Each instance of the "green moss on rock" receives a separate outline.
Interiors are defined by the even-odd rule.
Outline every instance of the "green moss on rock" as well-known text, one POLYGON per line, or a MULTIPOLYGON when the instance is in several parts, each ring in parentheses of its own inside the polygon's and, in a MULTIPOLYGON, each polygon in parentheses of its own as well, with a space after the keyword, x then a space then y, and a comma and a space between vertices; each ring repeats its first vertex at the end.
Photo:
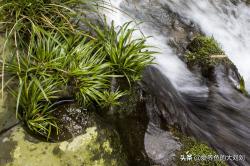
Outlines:
MULTIPOLYGON (((115 132, 107 128, 100 128, 96 126, 91 127, 87 128, 86 133, 78 136, 69 141, 65 141, 60 143, 55 143, 41 142, 31 137, 19 126, 14 129, 13 131, 6 135, 0 137, 0 147, 12 147, 7 151, 6 149, 2 149, 6 154, 10 154, 6 163, 0 166, 65 166, 80 166, 84 165, 89 166, 126 166, 126 159, 121 150, 121 147, 119 142, 119 138, 115 132)), ((0 158, 6 158, 5 154, 1 154, 0 158)))
POLYGON ((218 43, 217 43, 213 37, 208 37, 200 35, 193 39, 193 41, 188 45, 187 49, 188 51, 186 55, 187 62, 190 67, 197 65, 201 67, 203 71, 203 73, 209 71, 209 70, 215 68, 213 67, 219 64, 228 65, 233 65, 233 64, 225 54, 218 43))
POLYGON ((246 89, 245 88, 245 82, 243 77, 240 78, 239 86, 238 90, 242 93, 247 96, 249 95, 246 89))
POLYGON ((211 56, 216 55, 223 55, 225 54, 218 44, 214 39, 215 38, 202 36, 197 36, 197 37, 193 39, 193 41, 189 44, 187 48, 189 52, 187 54, 187 59, 188 63, 203 65, 213 65, 215 62, 211 56))
POLYGON ((207 159, 203 160, 201 158, 204 157, 213 157, 218 156, 217 152, 210 147, 206 144, 198 141, 191 137, 188 137, 183 134, 175 129, 172 130, 172 131, 174 135, 180 139, 180 141, 182 144, 183 145, 180 151, 176 153, 175 164, 178 166, 212 166, 227 166, 227 164, 223 161, 216 160, 212 159, 211 160, 207 159), (187 157, 187 155, 188 155, 192 156, 192 160, 188 161, 189 160, 182 160, 182 157, 187 157), (199 160, 197 159, 199 156, 200 158, 199 160))
POLYGON ((236 80, 238 83, 235 88, 243 94, 248 95, 247 90, 246 92, 244 80, 240 75, 237 68, 232 62, 225 54, 218 43, 217 43, 213 37, 208 37, 200 35, 196 37, 195 37, 187 47, 188 52, 187 50, 186 58, 189 68, 194 69, 196 69, 192 67, 199 67, 201 72, 203 76, 212 80, 214 79, 213 72, 215 67, 219 65, 225 66, 225 70, 228 75, 229 75, 229 70, 233 71, 237 77, 236 80))

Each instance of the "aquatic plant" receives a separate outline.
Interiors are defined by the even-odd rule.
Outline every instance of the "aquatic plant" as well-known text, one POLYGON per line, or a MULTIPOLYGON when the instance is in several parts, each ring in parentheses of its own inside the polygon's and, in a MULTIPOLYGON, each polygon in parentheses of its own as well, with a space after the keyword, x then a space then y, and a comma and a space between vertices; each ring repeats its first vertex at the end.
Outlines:
POLYGON ((150 47, 146 42, 147 37, 139 38, 134 38, 133 34, 136 30, 133 26, 131 29, 132 23, 128 22, 119 27, 115 27, 114 22, 111 23, 111 26, 108 25, 105 19, 105 20, 102 26, 96 25, 90 25, 93 30, 94 30, 97 42, 99 46, 106 55, 106 59, 111 63, 112 67, 113 73, 117 75, 121 75, 126 78, 129 83, 135 81, 140 80, 143 71, 145 67, 153 63, 153 57, 152 55, 156 52, 149 51, 150 47))
MULTIPOLYGON (((0 0, 0 30, 6 33, 6 46, 8 41, 14 46, 10 53, 4 52, 1 63, 2 71, 2 88, 5 88, 16 97, 16 107, 17 117, 32 131, 49 138, 52 131, 58 131, 56 119, 52 114, 55 109, 53 105, 59 99, 65 97, 72 97, 83 107, 87 108, 92 104, 97 105, 101 108, 105 108, 120 104, 119 99, 128 93, 119 90, 119 86, 114 88, 110 82, 117 77, 126 77, 129 83, 139 80, 143 69, 148 65, 152 64, 153 59, 152 52, 147 49, 151 48, 146 44, 146 38, 141 38, 133 39, 134 28, 129 28, 131 23, 127 23, 117 29, 113 22, 110 27, 105 20, 105 25, 95 25, 91 24, 85 14, 90 11, 96 11, 95 5, 99 7, 98 0, 91 1, 89 0, 0 0), (94 31, 92 38, 86 34, 92 33, 79 29, 78 21, 82 23, 89 23, 90 27, 90 31, 94 31), (9 79, 4 86, 4 78, 9 79)), ((101 6, 106 4, 101 2, 101 6)))
POLYGON ((32 31, 32 26, 34 25, 42 28, 46 30, 55 30, 60 31, 63 35, 63 32, 68 30, 73 31, 77 27, 75 22, 80 19, 80 17, 90 10, 95 11, 94 7, 96 4, 97 0, 35 0, 0 0, 0 30, 7 33, 9 37, 15 36, 18 40, 18 44, 25 44, 26 41, 29 40, 30 34, 32 31))
POLYGON ((200 35, 196 37, 195 37, 191 43, 189 44, 187 48, 189 52, 187 53, 186 58, 189 64, 192 65, 197 65, 201 66, 205 68, 209 68, 216 64, 217 61, 218 63, 218 59, 212 57, 221 56, 222 56, 222 59, 225 59, 225 54, 224 52, 219 45, 214 39, 213 37, 208 37, 200 35))
POLYGON ((16 108, 17 117, 32 131, 41 135, 46 136, 49 138, 51 133, 52 129, 56 129, 57 134, 58 133, 58 129, 57 125, 56 120, 51 114, 54 110, 51 100, 57 98, 60 91, 57 87, 62 83, 58 81, 53 77, 47 78, 46 79, 42 78, 37 78, 34 76, 30 77, 26 76, 23 78, 18 78, 20 79, 18 87, 18 91, 14 91, 11 87, 9 90, 17 99, 16 108))
POLYGON ((224 162, 226 161, 204 159, 201 157, 219 157, 219 155, 215 150, 205 143, 201 142, 197 140, 192 137, 189 137, 180 132, 179 130, 175 128, 171 128, 172 133, 177 137, 181 140, 180 141, 182 144, 183 145, 180 151, 176 153, 175 162, 176 165, 179 166, 184 166, 182 165, 189 166, 197 165, 202 166, 211 166, 209 165, 218 166, 224 166, 228 165, 224 162), (193 159, 189 160, 186 160, 187 156, 189 156, 193 159))
POLYGON ((101 107, 106 108, 110 108, 111 106, 115 106, 120 105, 119 99, 124 96, 128 94, 126 91, 119 91, 118 89, 115 91, 109 91, 105 90, 102 94, 101 92, 100 95, 101 107))
MULTIPOLYGON (((51 113, 53 110, 53 102, 63 97, 68 96, 72 97, 82 106, 86 108, 91 104, 95 103, 102 108, 105 108, 120 104, 119 100, 122 96, 126 95, 126 91, 119 91, 118 89, 112 90, 110 81, 120 73, 125 73, 127 78, 131 78, 130 74, 138 76, 145 66, 150 64, 153 58, 149 51, 141 51, 147 46, 143 46, 144 40, 137 42, 132 42, 130 51, 125 54, 130 58, 135 58, 126 68, 119 68, 117 72, 115 63, 109 56, 104 48, 100 46, 100 41, 92 38, 88 38, 80 32, 73 35, 70 33, 62 35, 58 32, 50 32, 33 25, 33 30, 30 41, 27 45, 27 50, 19 50, 18 57, 15 48, 7 58, 5 65, 5 69, 6 77, 10 78, 7 85, 9 91, 16 96, 17 101, 16 106, 18 118, 25 122, 29 129, 43 135, 49 136, 53 128, 57 128, 56 120, 51 113), (143 54, 150 59, 143 59, 143 54), (137 68, 136 63, 141 66, 137 68), (141 56, 138 59, 134 56, 141 56), (132 71, 131 73, 126 71, 132 71), (16 82, 19 82, 17 86, 16 82)), ((111 45, 109 49, 117 49, 116 46, 111 45)), ((124 45, 125 49, 129 46, 124 45)))

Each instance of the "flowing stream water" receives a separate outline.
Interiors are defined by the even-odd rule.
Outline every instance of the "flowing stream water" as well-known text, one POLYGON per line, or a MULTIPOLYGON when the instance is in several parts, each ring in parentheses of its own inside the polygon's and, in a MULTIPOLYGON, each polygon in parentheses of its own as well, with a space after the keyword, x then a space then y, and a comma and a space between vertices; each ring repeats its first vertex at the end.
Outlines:
MULTIPOLYGON (((176 88, 180 91, 190 91, 193 93, 197 92, 198 93, 202 92, 203 94, 207 92, 207 88, 203 86, 199 83, 198 77, 197 79, 187 68, 184 62, 181 61, 172 50, 170 46, 167 44, 168 40, 168 36, 164 35, 159 29, 153 25, 154 21, 151 23, 147 22, 144 18, 140 18, 141 17, 147 17, 147 14, 137 12, 135 3, 142 5, 145 3, 147 6, 149 2, 139 1, 140 2, 117 0, 110 1, 113 10, 112 12, 108 11, 106 12, 109 22, 114 21, 115 25, 120 26, 129 21, 134 21, 138 23, 145 20, 145 23, 133 25, 130 26, 134 26, 139 27, 140 31, 136 31, 135 37, 141 37, 142 35, 146 36, 150 36, 147 42, 150 45, 155 47, 155 51, 160 52, 156 57, 155 61, 157 64, 156 66, 170 79, 176 88), (139 18, 137 18, 138 13, 139 14, 139 18)), ((143 8, 138 9, 143 11, 143 8)))
MULTIPOLYGON (((202 32, 209 36, 213 36, 219 43, 225 52, 237 67, 240 73, 243 77, 245 81, 247 90, 250 91, 250 37, 250 8, 241 2, 236 5, 229 0, 224 0, 220 1, 214 0, 201 0, 197 1, 193 0, 160 0, 152 1, 148 0, 144 1, 140 0, 125 1, 119 0, 111 0, 110 3, 112 4, 114 12, 106 12, 110 21, 113 20, 117 25, 121 25, 124 23, 132 20, 140 22, 141 21, 146 22, 139 26, 144 35, 153 37, 149 39, 148 43, 160 49, 156 50, 162 52, 156 57, 156 62, 161 71, 166 75, 179 90, 190 90, 191 87, 193 93, 194 89, 198 90, 199 84, 196 77, 191 74, 187 69, 185 64, 173 53, 171 47, 167 45, 168 36, 158 29, 154 23, 158 21, 166 22, 168 20, 164 20, 164 10, 161 9, 153 11, 156 16, 150 23, 146 12, 144 7, 148 5, 152 5, 151 7, 159 6, 163 7, 166 6, 170 7, 172 11, 179 14, 185 22, 186 20, 194 22, 201 28, 202 32), (137 11, 141 9, 141 13, 137 11)), ((137 35, 142 35, 138 33, 137 35)))
POLYGON ((229 0, 201 0, 197 1, 193 0, 165 0, 159 2, 169 5, 172 10, 176 12, 183 17, 193 21, 200 26, 203 32, 209 36, 213 36, 221 45, 225 52, 234 63, 237 67, 239 71, 244 78, 246 83, 246 87, 250 92, 250 27, 250 7, 241 2, 236 5, 229 0))
MULTIPOLYGON (((183 52, 177 51, 171 46, 170 41, 181 36, 183 31, 192 36, 193 32, 187 33, 192 29, 209 36, 213 36, 221 46, 231 61, 235 64, 246 83, 246 89, 250 92, 250 26, 250 8, 244 3, 239 1, 234 2, 227 0, 135 0, 110 0, 108 1, 112 6, 113 11, 104 11, 109 21, 113 20, 116 25, 121 25, 127 21, 144 22, 136 26, 140 29, 134 36, 153 36, 148 40, 148 44, 155 46, 160 53, 156 55, 155 61, 157 64, 145 71, 144 80, 149 92, 155 96, 155 100, 146 107, 151 111, 156 111, 170 124, 178 123, 184 132, 194 136, 199 139, 207 142, 220 153, 231 155, 245 155, 247 159, 238 162, 232 161, 227 161, 231 165, 249 165, 250 147, 250 99, 239 93, 229 82, 228 76, 225 75, 223 68, 216 68, 216 85, 205 85, 200 76, 191 72, 186 66, 185 62, 182 60, 183 52), (174 27, 169 22, 173 22, 178 25, 174 27), (178 29, 177 33, 171 29, 178 29), (179 26, 180 24, 187 28, 179 26)), ((154 121, 153 117, 148 118, 154 121)))

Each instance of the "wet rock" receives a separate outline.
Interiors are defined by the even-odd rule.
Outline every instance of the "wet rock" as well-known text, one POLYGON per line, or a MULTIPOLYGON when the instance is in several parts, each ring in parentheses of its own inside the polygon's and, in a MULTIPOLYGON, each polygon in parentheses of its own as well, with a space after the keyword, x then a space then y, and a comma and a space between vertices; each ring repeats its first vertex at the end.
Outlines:
POLYGON ((126 154, 127 158, 127 162, 129 166, 151 166, 150 160, 147 155, 145 149, 144 142, 144 138, 147 128, 148 122, 148 118, 146 112, 144 99, 140 97, 142 97, 142 91, 135 85, 130 93, 130 94, 121 100, 122 104, 114 110, 114 114, 111 115, 104 112, 100 112, 105 119, 110 125, 114 127, 119 134, 121 142, 123 149, 126 154))
MULTIPOLYGON (((246 95, 247 95, 247 93, 244 86, 244 81, 240 74, 239 73, 237 68, 227 56, 216 41, 211 37, 201 36, 196 36, 190 43, 187 47, 187 49, 186 58, 189 69, 191 70, 199 76, 199 72, 203 77, 202 79, 206 82, 208 87, 211 85, 212 86, 215 84, 219 84, 219 80, 222 75, 223 75, 223 77, 227 79, 227 82, 231 84, 231 88, 233 87, 238 90, 242 93, 246 95)), ((224 86, 219 86, 222 87, 224 86)))
MULTIPOLYGON (((0 101, 0 134, 5 131, 7 130, 14 125, 18 123, 18 121, 16 118, 15 106, 15 102, 11 95, 4 91, 3 98, 1 94, 0 101)), ((2 53, 5 40, 2 35, 1 33, 0 36, 0 54, 2 57, 2 53)), ((8 47, 6 47, 5 52, 8 52, 8 47)), ((6 83, 6 80, 5 81, 6 83)))
POLYGON ((106 114, 102 111, 102 116, 105 116, 105 120, 111 125, 115 127, 120 136, 122 145, 127 156, 128 165, 135 166, 144 166, 159 165, 166 166, 171 165, 176 152, 180 147, 179 143, 170 133, 165 130, 161 129, 159 120, 159 116, 153 112, 148 112, 146 108, 148 103, 152 103, 152 101, 148 100, 147 97, 142 90, 140 86, 134 85, 129 95, 123 98, 121 101, 122 104, 114 110, 114 114, 106 114))
POLYGON ((128 12, 129 16, 139 20, 143 20, 144 24, 148 26, 149 32, 153 29, 164 36, 168 36, 169 41, 168 42, 172 47, 178 55, 183 56, 186 47, 192 38, 197 35, 201 33, 200 29, 194 24, 185 18, 181 18, 178 14, 172 11, 163 1, 157 0, 153 1, 133 0, 127 0, 122 3, 121 8, 128 12))
POLYGON ((86 109, 81 107, 73 101, 67 101, 58 106, 57 107, 56 111, 53 112, 53 116, 57 118, 58 120, 58 126, 60 130, 59 134, 58 136, 55 132, 52 137, 53 141, 60 141, 67 140, 73 137, 75 137, 85 132, 86 128, 93 125, 97 119, 96 115, 94 113, 90 113, 90 111, 86 109))
POLYGON ((157 69, 152 66, 145 71, 143 82, 145 87, 147 87, 147 92, 152 95, 152 104, 150 108, 159 114, 161 118, 165 120, 166 125, 176 125, 185 134, 194 136, 195 138, 205 142, 215 149, 219 155, 241 155, 241 160, 232 160, 226 162, 230 165, 249 165, 250 147, 249 143, 250 133, 250 99, 235 89, 229 81, 223 70, 219 69, 215 72, 217 84, 212 84, 209 88, 209 92, 204 92, 204 94, 188 93, 181 93, 175 89, 171 82, 157 69))
MULTIPOLYGON (((86 129, 86 133, 78 136, 70 140, 59 143, 51 143, 38 141, 31 141, 26 139, 26 135, 28 134, 21 126, 17 126, 0 137, 0 142, 1 152, 5 152, 0 154, 0 160, 1 166, 44 166, 44 165, 51 166, 60 166, 64 165, 77 166, 84 165, 109 166, 126 165, 125 158, 122 152, 120 147, 119 138, 115 132, 107 128, 100 128, 97 126, 93 126, 86 129)), ((35 140, 37 138, 31 138, 35 140)))
POLYGON ((147 94, 145 95, 146 101, 146 109, 147 115, 149 119, 149 122, 147 126, 147 130, 145 134, 144 141, 146 152, 149 158, 153 164, 158 164, 162 166, 166 166, 175 165, 174 160, 175 157, 182 145, 181 144, 177 138, 173 136, 171 132, 166 128, 166 124, 164 120, 164 119, 161 118, 161 112, 157 109, 154 108, 154 101, 153 97, 147 94))
POLYGON ((174 165, 174 157, 176 156, 176 152, 181 149, 181 145, 171 133, 167 131, 165 131, 159 128, 152 124, 149 124, 148 127, 147 131, 145 135, 144 142, 146 151, 149 158, 156 164, 158 164, 162 166, 167 166, 174 165))
POLYGON ((16 117, 15 108, 15 103, 9 95, 5 92, 3 99, 1 97, 0 100, 0 133, 1 133, 7 130, 13 126, 18 123, 18 121, 16 117))

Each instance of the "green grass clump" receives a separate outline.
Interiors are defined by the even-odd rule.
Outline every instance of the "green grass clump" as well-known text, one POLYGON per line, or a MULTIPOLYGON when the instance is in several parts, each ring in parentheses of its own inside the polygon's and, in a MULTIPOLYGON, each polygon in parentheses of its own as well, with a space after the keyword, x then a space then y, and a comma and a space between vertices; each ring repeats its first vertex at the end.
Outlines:
POLYGON ((120 90, 119 86, 113 87, 111 82, 117 78, 126 79, 129 84, 133 83, 140 80, 143 69, 148 65, 152 64, 154 52, 147 50, 150 48, 146 43, 146 37, 133 39, 134 28, 129 28, 131 23, 127 23, 120 27, 115 27, 113 23, 110 27, 106 22, 104 24, 93 25, 86 15, 90 12, 98 12, 98 7, 105 7, 106 2, 98 3, 100 0, 0 0, 0 32, 6 33, 6 39, 3 48, 3 55, 1 59, 2 75, 2 94, 5 88, 17 98, 16 107, 17 117, 32 131, 49 138, 52 131, 58 131, 57 120, 52 114, 55 109, 54 103, 64 97, 72 97, 83 107, 87 108, 91 105, 99 106, 97 108, 105 108, 119 105, 121 97, 128 94, 124 89, 120 90), (91 25, 87 29, 81 30, 80 25, 91 25), (5 51, 8 45, 11 45, 11 51, 5 51))
POLYGON ((93 41, 86 42, 87 39, 81 35, 70 37, 66 41, 60 34, 47 33, 49 34, 38 33, 40 34, 33 34, 28 51, 19 52, 20 56, 16 56, 15 51, 9 58, 6 64, 5 71, 8 77, 12 80, 13 84, 17 81, 19 82, 18 89, 13 91, 13 86, 9 85, 8 88, 17 98, 17 110, 18 118, 25 122, 29 129, 43 135, 49 135, 53 127, 56 127, 56 119, 52 117, 51 113, 53 105, 52 101, 64 97, 62 94, 75 97, 79 102, 83 101, 83 105, 87 106, 89 102, 94 100, 98 102, 101 100, 100 95, 104 89, 109 89, 108 77, 108 63, 103 63, 104 57, 96 48, 93 41))
POLYGON ((18 92, 10 90, 17 99, 16 111, 18 119, 22 120, 29 129, 34 132, 44 136, 50 137, 52 129, 55 129, 58 134, 58 129, 57 125, 56 120, 51 114, 54 110, 53 105, 50 101, 51 100, 58 97, 58 92, 61 90, 57 89, 60 83, 54 78, 37 78, 34 76, 29 78, 27 76, 20 79, 18 87, 19 87, 18 92))
POLYGON ((82 22, 85 18, 86 13, 91 11, 95 12, 96 10, 97 0, 0 0, 0 32, 6 33, 8 41, 15 43, 16 47, 27 49, 24 48, 29 41, 31 36, 33 25, 43 29, 47 31, 59 31, 62 35, 66 32, 70 32, 74 33, 78 28, 77 22, 82 22))
POLYGON ((51 118, 51 109, 53 102, 51 101, 64 97, 62 94, 73 97, 83 105, 87 107, 90 102, 94 101, 100 104, 104 101, 102 97, 102 91, 109 89, 109 64, 103 60, 105 60, 105 55, 96 48, 94 41, 89 41, 82 35, 69 36, 66 41, 62 36, 57 33, 40 33, 32 35, 32 39, 28 47, 28 51, 19 52, 20 56, 16 56, 15 52, 9 56, 5 69, 6 76, 12 79, 13 84, 18 80, 19 82, 18 88, 15 93, 13 90, 13 85, 7 88, 17 97, 17 109, 18 117, 27 124, 30 130, 36 131, 40 134, 48 134, 51 132, 51 128, 56 126, 55 118, 51 118), (37 129, 41 127, 41 131, 37 129))
MULTIPOLYGON (((5 75, 9 80, 7 85, 8 89, 17 99, 16 107, 18 117, 27 125, 29 129, 49 138, 50 134, 54 129, 58 130, 56 120, 52 115, 53 109, 53 103, 63 97, 72 97, 82 106, 87 108, 92 104, 98 105, 101 108, 107 108, 120 104, 119 99, 128 93, 125 91, 120 91, 118 86, 113 91, 110 82, 113 78, 120 77, 126 77, 131 82, 138 80, 143 69, 153 61, 152 52, 142 50, 147 47, 144 44, 145 40, 143 39, 129 43, 130 47, 125 44, 119 48, 124 51, 129 48, 129 52, 126 51, 126 55, 120 50, 122 58, 118 61, 114 61, 110 56, 100 40, 86 37, 80 32, 73 35, 71 33, 62 35, 57 32, 49 32, 35 26, 33 26, 33 30, 30 41, 27 45, 28 50, 12 50, 12 54, 7 57, 5 65, 5 75), (126 69, 122 68, 116 68, 118 64, 125 66, 127 63, 126 69), (143 55, 150 59, 143 59, 143 55), (130 79, 136 75, 137 79, 130 79), (123 57, 124 61, 121 60, 123 57)), ((117 49, 117 46, 110 45, 110 50, 117 49)), ((119 39, 118 34, 113 40, 119 39)), ((125 30, 122 34, 128 34, 125 30)), ((131 39, 132 34, 129 33, 131 39)))
POLYGON ((120 90, 113 91, 109 91, 105 90, 104 92, 103 90, 103 94, 102 92, 100 97, 101 101, 101 107, 106 108, 110 108, 111 106, 115 106, 120 105, 119 99, 124 96, 128 94, 127 93, 126 91, 118 91, 120 90))
POLYGON ((136 38, 138 39, 133 38, 133 35, 136 30, 135 28, 131 28, 131 22, 126 23, 119 27, 115 27, 114 22, 109 27, 105 20, 104 25, 100 26, 92 25, 91 26, 95 33, 98 44, 101 50, 106 54, 106 58, 112 66, 113 73, 117 75, 121 75, 125 77, 129 83, 140 80, 141 78, 142 72, 146 66, 151 65, 154 59, 152 55, 156 52, 149 51, 150 47, 146 43, 146 38, 136 38))
POLYGON ((206 144, 198 141, 191 137, 188 137, 184 135, 175 129, 173 131, 175 135, 175 136, 179 138, 181 143, 182 143, 182 147, 181 149, 177 154, 175 158, 175 164, 178 166, 184 166, 182 165, 189 166, 225 166, 227 165, 224 161, 214 160, 215 159, 208 160, 210 159, 202 160, 195 160, 195 157, 199 156, 200 157, 204 156, 207 157, 211 157, 218 156, 218 153, 206 144), (192 160, 189 161, 181 160, 181 157, 187 157, 187 155, 191 155, 192 156, 192 160))
POLYGON ((190 65, 197 65, 208 68, 216 64, 216 59, 211 57, 212 56, 225 55, 225 54, 219 45, 214 39, 213 37, 209 37, 203 36, 200 35, 193 39, 193 41, 189 44, 187 48, 189 52, 188 52, 186 56, 187 60, 190 65))

